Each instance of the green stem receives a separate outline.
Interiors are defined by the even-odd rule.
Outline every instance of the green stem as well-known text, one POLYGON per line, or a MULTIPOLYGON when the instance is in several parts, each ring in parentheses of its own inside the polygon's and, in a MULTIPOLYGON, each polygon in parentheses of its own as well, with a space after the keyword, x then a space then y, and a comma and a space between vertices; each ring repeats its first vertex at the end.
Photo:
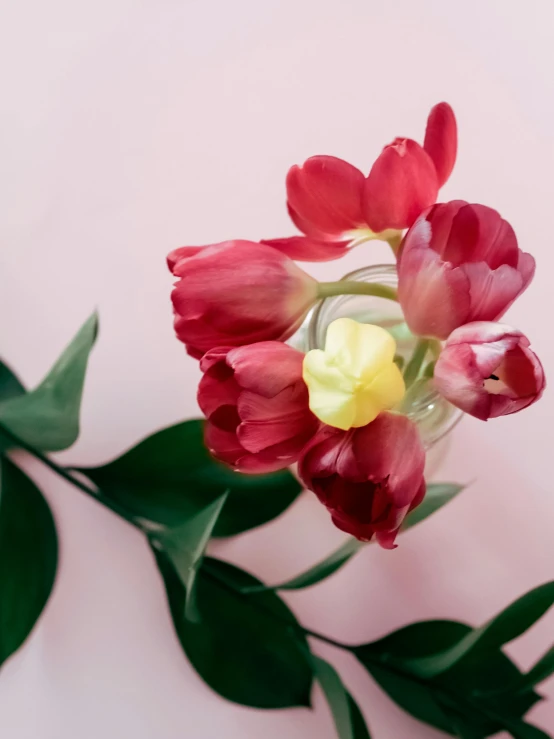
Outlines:
POLYGON ((396 258, 398 257, 398 253, 403 236, 402 231, 398 231, 398 232, 388 238, 387 241, 393 253, 396 258))
POLYGON ((397 301, 398 297, 396 289, 379 283, 369 283, 350 280, 332 282, 321 282, 318 286, 318 297, 322 299, 339 295, 352 294, 372 296, 379 297, 395 301, 397 301))
POLYGON ((12 432, 9 428, 0 423, 0 432, 12 442, 14 446, 25 451, 68 482, 92 498, 106 507, 129 523, 144 532, 144 530, 129 511, 115 501, 107 497, 100 497, 100 490, 95 490, 72 475, 68 469, 59 465, 47 456, 12 432))
MULTIPOLYGON (((26 442, 0 423, 0 431, 18 448, 27 452, 65 480, 130 523, 148 537, 148 533, 125 508, 102 494, 100 489, 95 490, 73 476, 69 470, 57 464, 39 450, 26 442)), ((226 580, 216 571, 210 567, 209 561, 204 561, 203 570, 206 576, 237 598, 244 599, 250 602, 251 606, 297 633, 314 638, 340 649, 355 653, 358 649, 353 645, 348 645, 306 628, 297 622, 277 614, 256 599, 256 594, 247 595, 226 580)), ((424 679, 414 675, 391 663, 384 655, 378 654, 374 656, 365 653, 364 660, 390 672, 419 683, 440 696, 457 698, 456 705, 460 705, 459 700, 465 701, 477 711, 488 718, 495 720, 505 728, 510 730, 510 723, 502 716, 482 705, 478 700, 456 695, 456 691, 441 688, 424 679)), ((427 351, 427 342, 423 339, 420 344, 425 342, 427 351)), ((417 346, 414 357, 418 350, 417 346)), ((414 361, 413 356, 410 363, 414 361)))
POLYGON ((417 343, 411 358, 405 368, 403 375, 406 388, 409 388, 415 381, 418 377, 423 363, 429 347, 429 339, 419 339, 417 343))

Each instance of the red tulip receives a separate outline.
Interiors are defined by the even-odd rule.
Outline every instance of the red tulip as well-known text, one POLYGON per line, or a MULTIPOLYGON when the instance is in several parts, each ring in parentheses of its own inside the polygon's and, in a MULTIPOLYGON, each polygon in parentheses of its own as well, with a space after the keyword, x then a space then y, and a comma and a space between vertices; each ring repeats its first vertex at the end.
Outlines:
POLYGON ((278 248, 291 257, 303 261, 325 261, 341 257, 349 247, 376 237, 385 239, 393 236, 396 231, 409 227, 421 212, 435 201, 439 189, 449 177, 456 158, 457 132, 454 114, 449 104, 439 103, 430 112, 423 148, 411 139, 397 138, 383 150, 366 178, 360 170, 343 160, 329 156, 313 156, 301 166, 293 166, 289 171, 286 182, 288 212, 293 222, 304 235, 261 242, 278 248))
POLYGON ((206 445, 215 457, 240 472, 261 473, 281 469, 293 464, 308 441, 315 433, 319 423, 309 409, 307 388, 302 378, 303 354, 283 343, 270 341, 237 348, 214 348, 201 359, 200 367, 204 374, 198 389, 198 402, 207 419, 205 434, 206 445))
POLYGON ((317 298, 317 282, 278 250, 252 242, 236 240, 205 247, 185 247, 169 254, 168 263, 174 274, 179 278, 172 293, 176 333, 192 356, 199 358, 207 351, 217 346, 238 346, 264 340, 285 340, 296 330, 317 298))
POLYGON ((384 412, 366 426, 344 431, 325 425, 304 451, 299 462, 299 475, 306 487, 313 491, 328 509, 336 526, 361 540, 368 541, 375 534, 378 543, 385 548, 393 548, 395 538, 406 514, 423 500, 425 489, 424 476, 425 454, 416 426, 405 416, 384 412))
POLYGON ((405 236, 400 253, 398 266, 399 282, 398 295, 409 327, 416 334, 444 339, 457 327, 473 321, 494 321, 500 318, 531 281, 535 267, 534 257, 519 250, 513 228, 494 210, 482 205, 474 205, 459 200, 433 206, 421 215, 405 236))
POLYGON ((527 407, 540 398, 545 386, 544 371, 538 358, 529 347, 530 342, 521 332, 508 326, 490 322, 474 322, 456 329, 448 338, 436 364, 434 375, 436 387, 449 401, 464 411, 482 420, 514 413, 527 407))

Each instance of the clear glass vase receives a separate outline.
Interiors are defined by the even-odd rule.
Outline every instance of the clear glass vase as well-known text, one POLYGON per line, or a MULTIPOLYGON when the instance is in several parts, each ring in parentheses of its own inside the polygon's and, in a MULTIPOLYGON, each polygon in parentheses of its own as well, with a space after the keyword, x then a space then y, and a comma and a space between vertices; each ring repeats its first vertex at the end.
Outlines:
MULTIPOLYGON (((303 351, 324 347, 327 326, 334 320, 341 317, 349 317, 361 322, 379 325, 388 330, 397 342, 397 361, 402 364, 409 360, 418 340, 410 331, 405 321, 399 303, 384 298, 362 295, 340 295, 322 300, 310 313, 302 326, 289 343, 303 351)), ((425 448, 429 450, 447 435, 464 414, 449 403, 434 390, 431 379, 422 377, 409 389, 399 409, 413 420, 418 426, 425 448)), ((399 284, 395 265, 376 265, 357 270, 344 276, 344 280, 383 284, 395 288, 399 284)), ((433 360, 432 355, 426 358, 426 364, 433 360)), ((441 444, 442 453, 445 447, 441 444)))

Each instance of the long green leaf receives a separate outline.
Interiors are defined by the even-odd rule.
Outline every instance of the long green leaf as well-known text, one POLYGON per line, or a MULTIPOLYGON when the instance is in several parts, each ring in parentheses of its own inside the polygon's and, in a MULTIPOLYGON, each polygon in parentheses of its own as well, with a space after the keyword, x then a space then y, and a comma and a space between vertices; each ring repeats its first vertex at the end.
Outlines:
POLYGON ((246 475, 237 473, 216 462, 207 451, 203 439, 203 421, 192 420, 163 429, 150 436, 115 460, 103 466, 84 468, 79 470, 97 484, 103 494, 120 503, 137 516, 172 528, 191 517, 229 490, 229 498, 214 528, 214 536, 230 536, 260 525, 278 516, 294 501, 301 491, 301 486, 288 470, 266 475, 246 475))
POLYGON ((43 609, 52 591, 57 565, 57 537, 54 523, 49 507, 39 490, 29 478, 7 458, 1 460, 0 481, 0 665, 26 641, 43 609))
POLYGON ((252 575, 227 563, 206 557, 197 577, 197 605, 201 618, 201 623, 192 623, 184 618, 185 590, 171 563, 163 553, 154 551, 165 584, 171 613, 177 634, 185 653, 200 676, 217 693, 228 700, 251 707, 272 709, 299 706, 309 706, 313 672, 307 643, 293 614, 276 594, 271 592, 243 597, 236 591, 258 582, 252 575))
POLYGON ((506 725, 514 739, 552 739, 551 736, 542 730, 535 726, 522 721, 512 721, 506 725))
POLYGON ((535 686, 550 677, 554 674, 554 644, 523 677, 519 686, 518 692, 526 690, 535 686))
POLYGON ((97 315, 93 314, 85 323, 38 387, 30 392, 0 402, 0 422, 26 442, 42 450, 55 451, 66 449, 76 441, 79 433, 79 416, 83 387, 88 359, 97 334, 98 324, 97 315))
POLYGON ((464 486, 452 483, 432 483, 427 485, 427 489, 425 497, 422 503, 407 516, 402 527, 403 531, 408 529, 421 522, 445 505, 464 489, 464 486))
MULTIPOLYGON (((262 585, 258 590, 295 590, 310 587, 320 582, 336 572, 367 544, 350 537, 339 548, 315 565, 294 577, 271 586, 262 585)), ((451 483, 437 483, 428 485, 425 499, 406 519, 402 530, 406 530, 420 523, 450 501, 462 490, 463 486, 451 483)))
POLYGON ((359 707, 356 702, 350 694, 348 694, 348 700, 351 716, 354 739, 371 739, 367 725, 359 707))
POLYGON ((479 653, 469 654, 452 669, 428 682, 407 672, 406 663, 448 649, 472 632, 472 628, 459 622, 434 620, 410 624, 373 643, 363 645, 355 649, 356 655, 387 691, 391 686, 391 697, 406 710, 418 718, 447 731, 460 735, 460 731, 464 731, 464 737, 484 737, 501 730, 505 725, 476 710, 474 705, 476 698, 485 710, 508 720, 518 720, 541 698, 534 691, 489 695, 491 690, 500 693, 514 686, 522 676, 515 664, 498 648, 483 655, 479 653), (404 695, 397 684, 402 675, 411 686, 404 695), (418 704, 417 698, 422 685, 425 689, 418 704))
POLYGON ((262 585, 253 589, 248 592, 254 592, 266 590, 294 590, 309 587, 318 583, 336 572, 345 564, 366 544, 353 538, 348 538, 340 547, 325 558, 315 565, 292 579, 285 581, 273 586, 262 585))
POLYGON ((456 644, 442 652, 406 662, 405 666, 415 674, 428 679, 437 676, 450 669, 464 657, 476 650, 484 653, 494 650, 518 637, 534 624, 554 603, 554 581, 538 587, 521 597, 502 612, 482 627, 474 629, 465 636, 456 644))
POLYGON ((167 554, 174 566, 186 590, 184 617, 197 623, 200 619, 196 606, 195 587, 197 574, 216 522, 228 496, 227 492, 177 528, 166 530, 158 535, 155 539, 167 554))
POLYGON ((312 654, 312 662, 316 679, 320 684, 326 697, 333 716, 339 739, 371 739, 367 726, 359 708, 354 700, 344 686, 340 677, 332 665, 312 654))
POLYGON ((313 655, 312 660, 315 676, 321 686, 326 697, 333 716, 339 739, 355 739, 353 731, 352 720, 347 692, 340 677, 332 665, 317 656, 313 655))
MULTIPOLYGON (((25 394, 25 388, 12 370, 4 363, 0 360, 0 402, 25 394)), ((11 441, 0 432, 0 453, 12 446, 11 441)))

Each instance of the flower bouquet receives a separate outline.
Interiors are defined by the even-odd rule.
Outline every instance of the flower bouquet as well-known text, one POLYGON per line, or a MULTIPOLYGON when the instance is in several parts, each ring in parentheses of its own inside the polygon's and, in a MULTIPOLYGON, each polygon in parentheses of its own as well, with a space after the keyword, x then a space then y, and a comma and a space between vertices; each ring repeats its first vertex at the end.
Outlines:
POLYGON ((92 315, 38 387, 27 391, 7 365, 0 364, 0 451, 2 455, 0 520, 0 660, 8 659, 26 640, 50 595, 57 567, 57 531, 46 500, 13 459, 23 449, 143 533, 163 578, 174 625, 184 652, 207 684, 225 699, 257 708, 310 706, 312 684, 317 681, 326 695, 340 739, 369 739, 372 707, 355 701, 332 665, 312 651, 318 640, 351 652, 391 698, 417 719, 462 739, 485 737, 504 730, 517 739, 536 739, 549 736, 524 718, 540 697, 534 687, 554 672, 554 647, 550 647, 529 671, 523 673, 502 649, 524 632, 554 604, 554 581, 535 588, 479 627, 443 620, 414 623, 375 641, 355 645, 329 638, 299 623, 278 592, 310 587, 335 573, 370 541, 390 551, 401 544, 403 530, 419 524, 462 490, 459 484, 425 482, 426 455, 466 412, 484 421, 521 411, 539 399, 545 387, 544 369, 524 333, 499 321, 533 279, 534 257, 520 250, 513 228, 492 208, 459 200, 436 204, 439 190, 451 173, 457 154, 457 126, 451 106, 441 102, 431 110, 423 144, 400 137, 384 148, 367 176, 353 166, 332 156, 316 156, 289 170, 286 183, 288 213, 301 235, 258 242, 234 240, 207 246, 184 246, 169 253, 167 263, 176 280, 172 295, 176 335, 203 371, 196 396, 206 421, 192 420, 158 431, 109 463, 94 467, 62 467, 46 453, 70 447, 79 435, 79 410, 88 356, 96 339, 98 319, 92 315), (205 553, 211 537, 236 535, 275 518, 295 500, 302 488, 316 494, 335 526, 350 535, 339 549, 307 570, 277 585, 267 585, 246 571, 205 553), (318 282, 295 262, 338 260, 352 247, 368 249, 372 239, 389 243, 393 264, 368 267, 334 282, 318 282))

